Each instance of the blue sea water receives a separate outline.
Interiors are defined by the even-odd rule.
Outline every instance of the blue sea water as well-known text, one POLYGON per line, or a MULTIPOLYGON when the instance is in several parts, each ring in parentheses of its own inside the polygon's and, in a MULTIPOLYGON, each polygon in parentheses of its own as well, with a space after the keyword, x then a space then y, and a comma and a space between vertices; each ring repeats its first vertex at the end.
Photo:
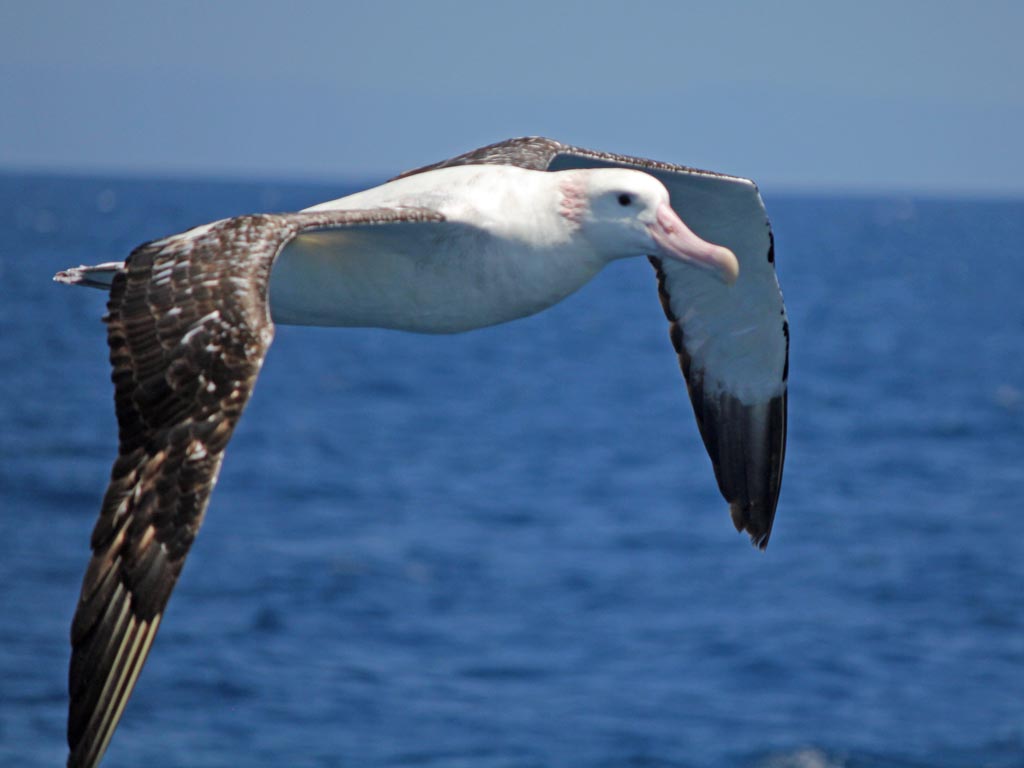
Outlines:
MULTIPOLYGON (((789 451, 772 545, 762 555, 734 532, 700 443, 647 265, 640 260, 615 264, 579 294, 539 317, 462 336, 427 337, 382 331, 280 328, 251 403, 232 443, 209 513, 105 764, 112 766, 733 766, 740 768, 1024 765, 1024 203, 884 197, 797 197, 766 194, 792 330, 789 451)), ((68 629, 116 439, 99 292, 64 288, 50 281, 60 267, 122 258, 136 243, 217 218, 257 210, 291 210, 352 191, 344 185, 233 184, 0 175, 0 765, 59 765, 64 758, 68 629)))

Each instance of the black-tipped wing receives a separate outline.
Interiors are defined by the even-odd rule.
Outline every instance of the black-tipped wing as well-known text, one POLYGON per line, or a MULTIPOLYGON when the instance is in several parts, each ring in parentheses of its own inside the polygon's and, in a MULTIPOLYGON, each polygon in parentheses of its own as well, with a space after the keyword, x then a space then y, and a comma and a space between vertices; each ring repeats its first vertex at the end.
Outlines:
POLYGON ((226 446, 246 404, 274 333, 267 305, 268 278, 276 255, 297 234, 316 230, 444 220, 439 214, 421 209, 403 209, 246 216, 222 221, 137 247, 113 281, 106 318, 119 431, 119 451, 91 540, 93 555, 86 572, 71 632, 70 703, 68 726, 69 766, 95 766, 103 755, 144 662, 189 549, 203 519, 226 446))
POLYGON ((469 164, 502 164, 551 171, 581 168, 614 167, 638 168, 658 178, 668 189, 674 209, 696 234, 708 241, 731 248, 740 263, 740 275, 734 286, 725 286, 711 276, 678 263, 650 259, 657 273, 660 299, 670 325, 670 336, 680 361, 702 438, 709 453, 721 493, 728 502, 736 529, 747 531, 755 545, 764 549, 770 535, 782 479, 786 439, 789 330, 783 300, 775 274, 772 232, 757 186, 746 179, 632 157, 590 151, 540 137, 511 139, 402 175, 408 175, 440 167, 469 164))

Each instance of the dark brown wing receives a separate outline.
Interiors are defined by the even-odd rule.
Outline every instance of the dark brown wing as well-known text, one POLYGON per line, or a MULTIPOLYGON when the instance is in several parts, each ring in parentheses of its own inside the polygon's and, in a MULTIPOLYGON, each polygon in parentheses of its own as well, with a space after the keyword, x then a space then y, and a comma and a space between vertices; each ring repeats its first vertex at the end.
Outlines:
POLYGON ((527 137, 497 143, 402 175, 409 175, 441 167, 470 164, 498 164, 553 171, 580 168, 616 167, 637 168, 657 177, 668 188, 674 210, 703 239, 731 248, 740 263, 740 274, 736 284, 728 288, 710 276, 681 264, 650 259, 656 271, 661 303, 670 324, 670 337, 677 353, 703 441, 711 459, 721 493, 728 502, 736 530, 746 530, 757 547, 764 549, 770 536, 782 480, 786 439, 789 329, 781 292, 775 274, 771 227, 756 185, 747 179, 650 160, 583 149, 545 138, 527 137))
POLYGON ((247 402, 274 332, 266 302, 269 273, 278 252, 299 232, 410 221, 442 221, 443 217, 430 211, 407 209, 399 211, 346 211, 250 216, 226 220, 138 247, 113 281, 106 318, 119 431, 119 451, 91 540, 92 552, 71 631, 72 653, 69 676, 70 703, 68 724, 69 766, 95 766, 102 757, 148 653, 166 605, 203 518, 227 443, 247 402))
POLYGON ((557 153, 567 147, 554 140, 541 137, 521 137, 500 142, 483 147, 446 160, 404 172, 395 178, 401 178, 441 168, 466 165, 511 165, 533 170, 548 170, 551 162, 557 153))

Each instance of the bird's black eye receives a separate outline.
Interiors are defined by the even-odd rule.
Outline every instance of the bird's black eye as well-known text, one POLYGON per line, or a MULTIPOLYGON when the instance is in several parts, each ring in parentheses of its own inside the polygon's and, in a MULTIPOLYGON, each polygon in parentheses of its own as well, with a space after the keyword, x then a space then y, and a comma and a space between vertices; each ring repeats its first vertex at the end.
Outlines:
POLYGON ((621 206, 629 206, 632 202, 632 196, 626 193, 618 194, 618 201, 621 206))

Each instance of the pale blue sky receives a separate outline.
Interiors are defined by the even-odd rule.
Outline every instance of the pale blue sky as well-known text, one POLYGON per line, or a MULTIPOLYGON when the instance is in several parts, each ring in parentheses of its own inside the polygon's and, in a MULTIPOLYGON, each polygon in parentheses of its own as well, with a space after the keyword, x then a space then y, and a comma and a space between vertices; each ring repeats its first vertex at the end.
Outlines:
POLYGON ((666 0, 603 2, 344 2, 77 2, 0 0, 0 168, 181 175, 339 179, 379 177, 515 135, 542 134, 577 144, 751 176, 768 188, 878 189, 1024 194, 1024 2, 670 2, 666 0))

